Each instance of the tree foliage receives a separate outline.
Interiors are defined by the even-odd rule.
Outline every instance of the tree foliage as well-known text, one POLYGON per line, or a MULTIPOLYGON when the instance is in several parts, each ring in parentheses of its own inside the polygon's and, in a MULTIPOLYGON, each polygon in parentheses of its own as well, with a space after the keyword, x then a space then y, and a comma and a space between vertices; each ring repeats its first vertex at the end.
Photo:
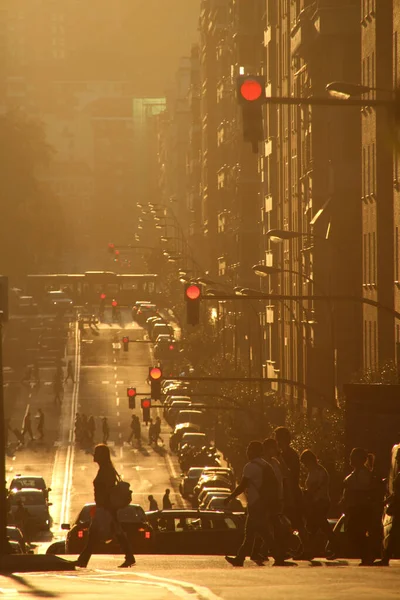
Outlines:
POLYGON ((0 271, 15 278, 33 270, 43 270, 56 264, 60 252, 62 235, 61 210, 57 199, 38 177, 38 172, 48 164, 52 156, 52 150, 46 142, 43 128, 40 122, 27 117, 17 110, 0 117, 0 271))

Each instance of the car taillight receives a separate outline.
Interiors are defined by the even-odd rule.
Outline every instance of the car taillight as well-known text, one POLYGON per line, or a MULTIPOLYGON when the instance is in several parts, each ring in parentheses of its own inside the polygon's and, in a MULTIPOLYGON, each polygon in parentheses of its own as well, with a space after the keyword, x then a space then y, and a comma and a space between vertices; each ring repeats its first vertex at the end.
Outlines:
POLYGON ((83 538, 84 534, 83 530, 79 530, 77 536, 78 534, 78 538, 83 538))
POLYGON ((145 537, 146 539, 150 539, 151 537, 151 533, 150 531, 146 531, 145 533, 145 537))

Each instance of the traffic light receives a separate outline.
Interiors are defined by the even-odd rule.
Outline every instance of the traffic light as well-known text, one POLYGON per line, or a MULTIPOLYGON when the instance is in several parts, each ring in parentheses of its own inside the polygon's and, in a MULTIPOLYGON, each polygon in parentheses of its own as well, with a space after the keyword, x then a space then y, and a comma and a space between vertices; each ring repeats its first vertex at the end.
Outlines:
POLYGON ((114 261, 117 262, 118 262, 120 254, 120 250, 116 249, 114 251, 114 261))
POLYGON ((117 312, 118 302, 114 299, 113 299, 111 304, 112 310, 112 319, 115 320, 116 320, 117 316, 117 312))
POLYGON ((136 407, 136 388, 132 387, 128 387, 130 388, 127 388, 127 394, 129 402, 129 408, 131 409, 135 409, 136 407))
POLYGON ((123 343, 124 350, 126 353, 129 349, 129 338, 128 336, 124 336, 122 339, 123 343))
MULTIPOLYGON (((161 397, 161 390, 162 370, 158 367, 149 367, 149 377, 151 388, 151 398, 158 401, 161 397)), ((142 402, 142 408, 143 406, 143 400, 142 402)))
POLYGON ((201 289, 199 285, 193 284, 186 284, 184 297, 185 297, 186 304, 187 324, 195 326, 199 324, 200 316, 200 307, 201 289))
POLYGON ((254 75, 241 75, 237 77, 237 99, 242 108, 243 139, 247 142, 251 142, 253 152, 258 153, 258 143, 265 138, 263 123, 262 107, 265 101, 265 81, 262 76, 254 75))
POLYGON ((110 254, 114 254, 115 246, 115 244, 110 242, 108 245, 108 250, 110 254))
MULTIPOLYGON (((0 274, 0 322, 4 323, 8 321, 8 277, 0 274)), ((1 366, 0 364, 0 368, 2 368, 1 366)))
POLYGON ((143 420, 146 424, 150 421, 150 417, 151 399, 145 398, 144 397, 141 401, 141 406, 142 410, 143 420))
POLYGON ((106 295, 104 292, 100 294, 100 301, 104 303, 106 299, 106 295))

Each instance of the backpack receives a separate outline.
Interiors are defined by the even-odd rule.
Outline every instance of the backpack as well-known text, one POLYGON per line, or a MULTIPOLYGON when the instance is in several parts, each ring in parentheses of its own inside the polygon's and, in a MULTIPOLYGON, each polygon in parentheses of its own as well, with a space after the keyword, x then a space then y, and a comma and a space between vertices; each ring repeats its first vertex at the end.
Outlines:
POLYGON ((110 492, 110 503, 113 509, 117 510, 125 507, 129 505, 132 499, 132 492, 130 489, 130 484, 127 482, 122 480, 118 474, 117 476, 117 481, 115 485, 110 492))
POLYGON ((255 462, 262 470, 262 481, 261 486, 257 490, 260 496, 261 503, 262 505, 270 515, 275 515, 282 512, 281 501, 279 494, 279 483, 271 466, 267 463, 263 466, 255 462))

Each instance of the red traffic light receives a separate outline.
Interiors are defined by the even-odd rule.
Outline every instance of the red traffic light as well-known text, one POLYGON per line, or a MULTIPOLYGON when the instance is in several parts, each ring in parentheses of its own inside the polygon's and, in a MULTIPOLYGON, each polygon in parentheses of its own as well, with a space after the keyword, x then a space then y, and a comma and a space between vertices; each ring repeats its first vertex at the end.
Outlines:
POLYGON ((118 256, 120 255, 120 250, 116 249, 115 250, 115 255, 118 256))
POLYGON ((116 307, 118 306, 118 302, 115 300, 113 300, 111 304, 112 304, 112 307, 116 307))
POLYGON ((243 98, 248 101, 252 102, 256 100, 259 100, 263 93, 263 88, 259 81, 249 78, 242 83, 240 87, 240 93, 243 98))
POLYGON ((141 403, 141 407, 144 408, 150 408, 151 406, 151 399, 142 399, 141 403))
POLYGON ((158 367, 154 367, 149 369, 149 375, 150 379, 155 380, 159 380, 162 376, 162 372, 160 368, 158 367))
POLYGON ((123 338, 123 342, 124 344, 129 343, 129 338, 128 336, 124 336, 123 338))
POLYGON ((169 345, 169 350, 174 350, 174 345, 172 344, 169 345))
POLYGON ((127 393, 128 397, 132 397, 131 398, 136 396, 136 388, 128 388, 127 393))
POLYGON ((100 295, 100 299, 103 300, 107 299, 106 298, 106 294, 105 293, 101 293, 100 295))
POLYGON ((109 243, 108 246, 109 249, 112 250, 115 248, 115 244, 113 243, 109 243))
POLYGON ((186 290, 186 297, 190 300, 195 300, 199 298, 201 293, 201 292, 200 288, 196 285, 190 285, 186 290))

